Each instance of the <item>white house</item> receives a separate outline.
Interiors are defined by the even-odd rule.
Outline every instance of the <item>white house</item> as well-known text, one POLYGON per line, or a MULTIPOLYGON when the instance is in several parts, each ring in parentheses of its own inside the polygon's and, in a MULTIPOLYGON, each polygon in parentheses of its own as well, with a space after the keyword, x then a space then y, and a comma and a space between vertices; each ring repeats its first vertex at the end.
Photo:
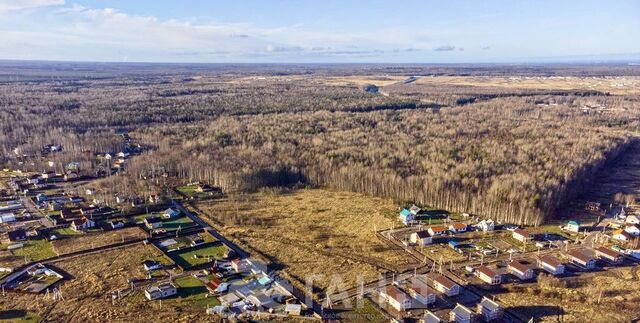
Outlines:
POLYGON ((494 231, 495 227, 495 224, 493 220, 489 219, 487 220, 483 220, 479 222, 476 226, 478 229, 485 232, 494 231))
POLYGON ((426 310, 423 317, 419 320, 419 323, 440 323, 441 321, 441 319, 429 310, 426 310))
POLYGON ((431 304, 436 301, 435 291, 431 288, 423 281, 415 277, 411 281, 411 285, 407 289, 410 296, 419 302, 425 305, 431 304))
POLYGON ((625 222, 629 224, 640 224, 640 217, 636 215, 629 215, 628 217, 627 215, 625 222))
POLYGON ((508 265, 508 270, 509 272, 517 277, 521 280, 526 280, 530 279, 534 277, 534 273, 532 268, 530 268, 526 265, 518 261, 511 261, 508 265))
POLYGON ((624 230, 620 229, 613 232, 612 237, 615 240, 626 242, 631 240, 633 237, 631 234, 624 230))
POLYGON ((515 229, 512 234, 512 237, 517 240, 523 242, 525 242, 532 239, 531 235, 525 230, 523 229, 515 229))
POLYGON ((640 225, 638 224, 633 224, 635 225, 630 225, 626 226, 624 230, 628 233, 633 236, 640 236, 640 225))
POLYGON ((476 272, 479 279, 480 279, 486 283, 492 285, 496 285, 501 283, 501 275, 495 271, 486 266, 482 266, 478 268, 477 268, 476 272))
POLYGON ((0 223, 4 223, 15 222, 16 220, 16 218, 14 214, 12 213, 6 213, 4 214, 0 214, 0 223))
POLYGON ((477 312, 483 319, 483 320, 488 322, 499 319, 502 317, 503 310, 498 303, 490 299, 485 296, 481 301, 481 302, 477 304, 477 312))
POLYGON ((579 232, 580 230, 580 225, 577 221, 571 220, 573 221, 569 221, 565 227, 566 230, 570 232, 579 232))
POLYGON ((459 285, 454 282, 450 279, 443 275, 436 275, 433 280, 433 285, 435 289, 444 294, 451 297, 459 294, 459 285))
POLYGON ((565 270, 565 266, 555 257, 551 255, 546 255, 539 258, 537 264, 538 262, 538 267, 554 275, 562 275, 565 270))
POLYGON ((180 214, 180 212, 171 208, 169 208, 162 212, 162 217, 166 219, 172 219, 178 217, 180 214))
POLYGON ((602 246, 595 249, 595 255, 600 259, 605 260, 613 264, 618 264, 622 263, 624 258, 623 255, 616 251, 612 249, 607 247, 602 246))
POLYGON ((588 269, 592 269, 595 268, 596 264, 596 260, 590 256, 586 255, 582 250, 575 249, 568 252, 568 253, 571 263, 580 267, 588 269))
POLYGON ((441 236, 446 234, 448 230, 443 226, 433 226, 428 229, 429 234, 432 236, 441 236))
POLYGON ((470 309, 458 303, 455 307, 450 313, 450 322, 463 323, 469 323, 474 321, 475 317, 475 313, 470 309))
POLYGON ((427 245, 432 243, 432 238, 428 231, 424 230, 416 232, 415 232, 411 234, 410 239, 411 243, 421 245, 427 245))
POLYGON ((177 290, 176 286, 172 283, 162 283, 162 284, 155 286, 148 287, 145 291, 145 295, 148 300, 153 300, 165 298, 170 297, 177 294, 177 290))
POLYGON ((407 294, 399 289, 398 287, 391 285, 381 290, 380 295, 383 299, 389 303, 392 307, 398 311, 403 311, 411 307, 411 297, 407 294))
POLYGON ((88 218, 83 218, 71 221, 70 225, 71 229, 78 232, 85 231, 91 228, 95 227, 95 221, 92 220, 88 218))
POLYGON ((419 207, 414 204, 415 205, 412 205, 409 209, 410 213, 414 215, 415 216, 416 216, 420 213, 421 209, 420 207, 419 207))
POLYGON ((466 232, 467 230, 467 226, 465 223, 457 222, 455 223, 451 223, 453 224, 449 225, 449 230, 454 233, 459 233, 466 232))

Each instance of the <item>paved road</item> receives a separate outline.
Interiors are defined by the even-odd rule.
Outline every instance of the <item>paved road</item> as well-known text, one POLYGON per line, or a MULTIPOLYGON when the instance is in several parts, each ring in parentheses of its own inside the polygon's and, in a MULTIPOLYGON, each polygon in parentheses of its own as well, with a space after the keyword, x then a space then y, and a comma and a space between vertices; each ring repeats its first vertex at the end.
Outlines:
POLYGON ((38 209, 30 198, 26 196, 21 196, 20 198, 21 202, 29 214, 30 214, 35 217, 38 217, 38 221, 45 227, 49 228, 54 227, 54 224, 47 218, 46 217, 40 209, 38 209))

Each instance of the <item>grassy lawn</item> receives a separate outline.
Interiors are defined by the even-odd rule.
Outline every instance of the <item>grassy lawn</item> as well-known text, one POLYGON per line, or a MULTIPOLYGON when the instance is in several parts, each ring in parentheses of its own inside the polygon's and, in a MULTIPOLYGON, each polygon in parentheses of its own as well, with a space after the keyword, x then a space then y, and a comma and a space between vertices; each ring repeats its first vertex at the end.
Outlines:
POLYGON ((12 251, 14 256, 22 258, 26 257, 27 260, 34 261, 40 260, 56 256, 51 243, 45 240, 29 240, 24 242, 24 247, 12 251))
POLYGON ((59 228, 54 230, 55 234, 60 237, 81 235, 84 233, 75 231, 70 228, 59 228))
POLYGON ((346 321, 353 322, 383 322, 387 320, 383 313, 368 299, 364 299, 361 307, 358 307, 355 299, 351 299, 351 304, 354 308, 352 310, 340 313, 339 312, 339 316, 346 321))
POLYGON ((183 229, 190 227, 196 224, 189 218, 185 216, 182 216, 171 220, 163 221, 162 226, 163 229, 170 230, 176 230, 180 227, 183 229))
POLYGON ((39 322, 40 318, 36 314, 32 313, 22 310, 0 310, 0 322, 10 322, 23 323, 30 322, 39 322))
POLYGON ((202 306, 202 307, 219 305, 220 303, 217 298, 210 296, 202 281, 191 276, 187 276, 175 280, 175 282, 178 287, 178 294, 179 298, 177 301, 181 303, 187 302, 197 306, 202 306))
POLYGON ((172 259, 181 267, 187 269, 196 266, 212 262, 216 259, 222 259, 227 249, 223 244, 213 244, 211 245, 206 245, 202 247, 194 249, 184 252, 178 252, 171 254, 172 259))

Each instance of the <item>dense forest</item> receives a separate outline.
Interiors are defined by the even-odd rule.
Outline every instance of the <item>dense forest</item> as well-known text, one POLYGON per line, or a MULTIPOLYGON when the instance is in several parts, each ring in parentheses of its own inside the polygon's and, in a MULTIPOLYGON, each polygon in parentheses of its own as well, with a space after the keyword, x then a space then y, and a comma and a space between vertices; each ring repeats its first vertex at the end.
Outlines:
POLYGON ((640 96, 613 94, 595 90, 556 90, 505 88, 490 86, 429 85, 400 82, 383 87, 385 95, 363 91, 361 84, 336 85, 326 80, 344 75, 408 76, 415 75, 576 75, 580 76, 635 75, 639 70, 628 66, 603 67, 549 66, 516 67, 480 66, 253 66, 129 66, 104 67, 97 72, 88 67, 36 66, 28 70, 12 63, 7 68, 0 84, 0 155, 4 164, 39 171, 45 168, 45 162, 56 158, 60 165, 75 160, 93 166, 94 152, 117 151, 122 148, 118 133, 125 131, 151 148, 131 162, 125 174, 133 179, 159 172, 179 181, 205 180, 228 191, 250 191, 262 187, 301 183, 394 198, 401 202, 414 202, 461 212, 469 212, 513 223, 540 224, 554 215, 555 210, 587 186, 601 167, 624 151, 640 128, 640 96), (61 144, 65 153, 37 159, 43 145, 61 144))

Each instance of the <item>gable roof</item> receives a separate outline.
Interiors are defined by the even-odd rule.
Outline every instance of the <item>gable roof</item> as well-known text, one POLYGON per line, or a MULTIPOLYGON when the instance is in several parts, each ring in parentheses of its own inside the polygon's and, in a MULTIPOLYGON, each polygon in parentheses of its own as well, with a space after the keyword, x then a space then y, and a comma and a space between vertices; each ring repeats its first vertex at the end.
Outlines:
POLYGON ((624 230, 623 229, 619 229, 615 231, 614 231, 612 236, 621 235, 626 239, 629 240, 633 238, 633 236, 624 230))
POLYGON ((604 254, 610 257, 615 258, 620 256, 620 253, 614 250, 607 247, 602 246, 597 248, 596 247, 596 251, 600 253, 604 254))
POLYGON ((451 312, 456 314, 456 316, 463 317, 470 317, 473 315, 473 311, 466 307, 458 303, 457 303, 455 307, 451 312))
POLYGON ((498 275, 498 273, 490 268, 486 266, 482 266, 477 268, 477 271, 485 275, 490 277, 494 277, 498 275))
POLYGON ((411 212, 407 209, 406 208, 400 211, 400 215, 406 217, 411 215, 411 212))
POLYGON ((459 222, 458 222, 451 224, 451 228, 452 227, 457 230, 459 230, 467 228, 467 225, 463 223, 459 222))
POLYGON ((402 291, 397 287, 392 285, 385 288, 385 294, 386 294, 391 298, 399 302, 409 299, 409 297, 406 293, 402 291))
POLYGON ((521 273, 525 273, 526 271, 530 269, 528 266, 520 262, 521 261, 514 260, 509 263, 508 266, 516 270, 521 273))
POLYGON ((568 253, 571 257, 575 258, 584 262, 587 262, 592 260, 594 259, 590 256, 585 254, 582 250, 578 249, 572 249, 574 250, 570 250, 568 253))
POLYGON ((552 255, 546 255, 544 256, 539 258, 539 260, 555 268, 556 268, 562 264, 559 259, 552 255))
POLYGON ((527 238, 531 237, 530 233, 523 229, 518 228, 518 229, 513 230, 514 234, 518 234, 526 238, 527 238))
POLYGON ((480 303, 481 306, 490 310, 491 311, 495 311, 500 309, 500 308, 499 304, 494 301, 484 296, 480 303))
POLYGON ((424 230, 416 232, 417 237, 421 239, 427 238, 431 236, 427 230, 424 230))
POLYGON ((448 289, 452 289, 453 288, 457 285, 455 282, 443 275, 436 275, 434 279, 434 281, 442 285, 448 289))
POLYGON ((434 232, 444 232, 448 230, 443 226, 434 226, 429 228, 430 229, 434 232))

